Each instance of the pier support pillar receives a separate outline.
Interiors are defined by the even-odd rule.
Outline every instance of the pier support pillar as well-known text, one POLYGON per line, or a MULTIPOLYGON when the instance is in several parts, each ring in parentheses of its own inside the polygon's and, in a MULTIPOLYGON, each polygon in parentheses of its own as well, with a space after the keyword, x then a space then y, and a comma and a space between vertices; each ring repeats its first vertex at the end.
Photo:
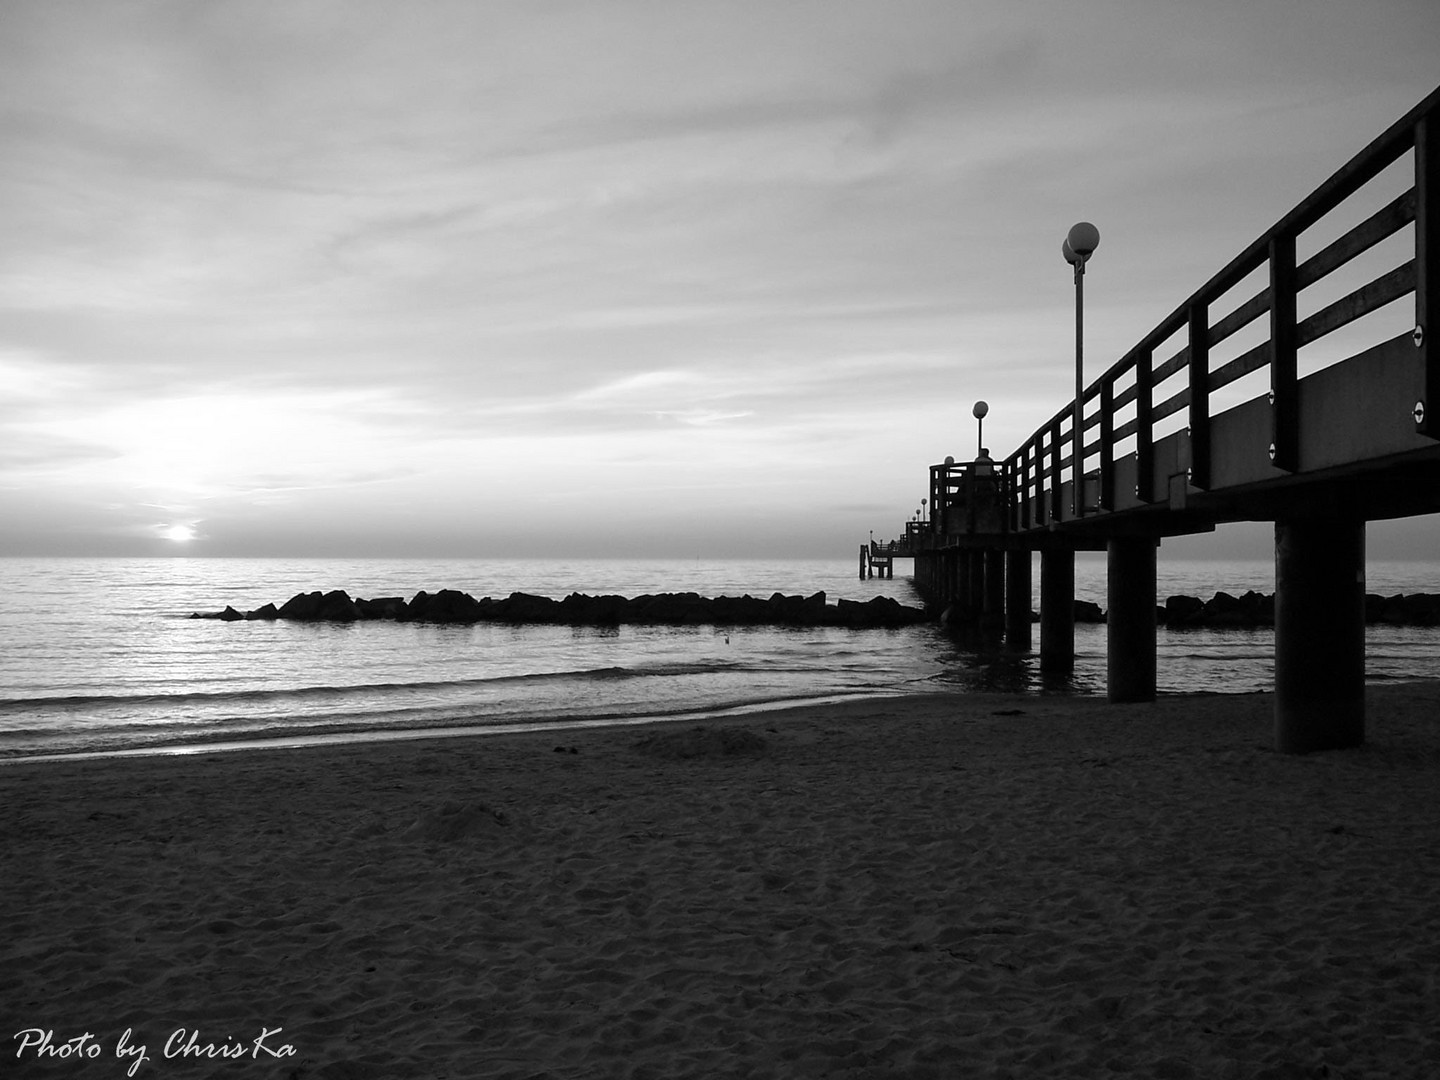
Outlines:
POLYGON ((972 623, 978 624, 983 617, 985 600, 985 552, 977 549, 968 552, 968 570, 969 618, 972 623))
POLYGON ((981 624, 998 629, 1004 624, 1005 572, 1004 551, 999 549, 988 549, 983 552, 984 578, 984 591, 982 603, 981 624))
POLYGON ((957 550, 955 554, 954 572, 954 604, 956 620, 962 622, 968 622, 973 614, 973 600, 970 589, 970 563, 972 553, 967 550, 957 550))
POLYGON ((1017 652, 1029 652, 1031 648, 1032 553, 1028 550, 1011 550, 1006 553, 1005 640, 1007 649, 1017 652))
POLYGON ((1041 555, 1040 668, 1042 672, 1060 674, 1072 672, 1074 667, 1074 550, 1047 547, 1041 555))
POLYGON ((1307 520, 1276 523, 1275 664, 1276 749, 1287 754, 1360 746, 1364 740, 1365 611, 1364 521, 1307 520))
POLYGON ((1149 537, 1125 537, 1108 540, 1107 547, 1107 699, 1113 703, 1154 701, 1156 693, 1156 539, 1149 537))

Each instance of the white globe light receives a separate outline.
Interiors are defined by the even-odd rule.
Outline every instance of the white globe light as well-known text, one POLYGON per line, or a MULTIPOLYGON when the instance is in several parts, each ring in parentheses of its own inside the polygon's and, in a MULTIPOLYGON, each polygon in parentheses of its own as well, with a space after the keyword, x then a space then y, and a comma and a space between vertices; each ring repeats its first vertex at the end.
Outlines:
POLYGON ((1088 222, 1079 222, 1070 229, 1066 240, 1071 250, 1083 260, 1089 257, 1098 246, 1100 239, 1098 229, 1092 224, 1088 222))
POLYGON ((975 418, 982 419, 988 414, 988 404, 982 400, 976 402, 973 407, 972 413, 975 418))

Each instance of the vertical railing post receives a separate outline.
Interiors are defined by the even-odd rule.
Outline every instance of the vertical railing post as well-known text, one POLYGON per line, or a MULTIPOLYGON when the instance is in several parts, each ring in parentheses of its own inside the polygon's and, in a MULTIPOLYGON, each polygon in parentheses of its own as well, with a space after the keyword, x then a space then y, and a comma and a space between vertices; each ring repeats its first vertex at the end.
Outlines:
POLYGON ((1053 523, 1063 520, 1063 489, 1061 467, 1061 419, 1058 415, 1052 422, 1050 433, 1050 442, 1049 491, 1050 503, 1049 520, 1053 523))
POLYGON ((944 533, 944 522, 946 487, 948 466, 943 464, 930 466, 930 493, 931 531, 935 533, 944 533))
POLYGON ((1048 489, 1046 485, 1046 465, 1048 428, 1036 433, 1033 456, 1033 473, 1035 520, 1036 526, 1045 526, 1049 520, 1049 506, 1048 489))
POLYGON ((1152 502, 1154 494, 1152 350, 1146 347, 1135 354, 1136 477, 1136 496, 1143 502, 1152 502))
POLYGON ((1209 489, 1211 481, 1210 454, 1208 304, 1203 300, 1196 300, 1190 307, 1188 321, 1189 353, 1188 365, 1189 385, 1190 484, 1201 489, 1209 489))
POLYGON ((1033 443, 1028 441, 1021 449, 1019 457, 1020 478, 1019 483, 1020 515, 1020 525, 1022 529, 1028 530, 1033 522, 1033 515, 1031 483, 1031 464, 1033 443))
POLYGON ((1100 440, 1099 455, 1100 483, 1098 499, 1102 511, 1113 511, 1115 506, 1114 447, 1114 379, 1106 376, 1101 385, 1100 406, 1100 440))
POLYGON ((1269 448, 1270 459, 1276 467, 1293 473, 1298 467, 1298 376, 1296 242, 1294 234, 1280 233, 1271 238, 1269 245, 1270 342, 1270 364, 1271 384, 1269 396, 1272 419, 1272 438, 1269 448))
POLYGON ((1414 143, 1416 212, 1415 223, 1415 294, 1416 310, 1415 339, 1424 373, 1424 397, 1415 403, 1416 431, 1432 439, 1440 439, 1440 120, 1432 112, 1416 123, 1414 143))

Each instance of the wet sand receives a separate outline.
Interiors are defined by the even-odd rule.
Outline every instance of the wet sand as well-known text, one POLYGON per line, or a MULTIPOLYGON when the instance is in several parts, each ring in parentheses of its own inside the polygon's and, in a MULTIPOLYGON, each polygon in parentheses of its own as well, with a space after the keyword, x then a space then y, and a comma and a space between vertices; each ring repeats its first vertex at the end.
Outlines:
POLYGON ((0 1075, 23 1077, 723 1077, 1386 1077, 1440 1076, 1440 683, 1371 687, 1366 748, 1294 758, 1272 753, 1270 695, 1171 697, 1153 705, 1110 707, 1101 700, 970 695, 855 702, 691 725, 0 767, 4 876, 0 889, 0 1075), (87 1032, 78 1052, 52 1053, 87 1032))

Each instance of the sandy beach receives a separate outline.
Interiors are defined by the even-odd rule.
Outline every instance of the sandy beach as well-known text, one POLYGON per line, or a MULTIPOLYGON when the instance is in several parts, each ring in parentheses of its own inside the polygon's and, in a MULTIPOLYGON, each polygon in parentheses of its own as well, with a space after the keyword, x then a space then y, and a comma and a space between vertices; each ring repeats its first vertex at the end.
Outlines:
POLYGON ((1440 683, 1371 687, 1366 748, 1294 758, 1270 751, 1271 696, 1189 696, 1118 708, 1094 699, 969 695, 864 701, 692 725, 0 767, 4 863, 0 1075, 22 1077, 532 1078, 870 1077, 1418 1078, 1440 1076, 1440 683))

